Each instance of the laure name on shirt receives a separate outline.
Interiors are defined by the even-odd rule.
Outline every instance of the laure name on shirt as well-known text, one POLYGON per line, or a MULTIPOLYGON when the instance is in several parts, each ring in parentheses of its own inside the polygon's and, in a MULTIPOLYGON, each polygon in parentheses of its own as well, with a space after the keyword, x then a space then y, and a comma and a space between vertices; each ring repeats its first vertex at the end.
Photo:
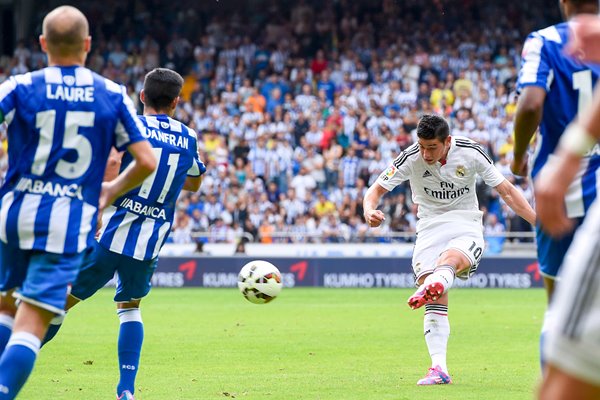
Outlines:
POLYGON ((58 85, 46 84, 46 95, 47 99, 53 100, 57 100, 75 102, 94 102, 94 86, 84 87, 73 87, 58 85))

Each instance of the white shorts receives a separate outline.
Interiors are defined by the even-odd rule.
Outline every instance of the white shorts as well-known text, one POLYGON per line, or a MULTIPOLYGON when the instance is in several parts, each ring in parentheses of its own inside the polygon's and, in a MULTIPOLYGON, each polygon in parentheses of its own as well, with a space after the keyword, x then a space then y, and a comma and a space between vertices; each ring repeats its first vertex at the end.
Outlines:
POLYGON ((559 276, 561 279, 554 294, 550 310, 550 321, 544 344, 544 356, 547 361, 568 374, 595 385, 600 385, 600 245, 600 202, 596 201, 588 213, 583 224, 576 234, 565 259, 571 261, 562 265, 559 276))
POLYGON ((471 267, 460 274, 456 276, 461 279, 467 279, 475 273, 485 248, 485 242, 483 236, 483 230, 480 222, 472 221, 459 222, 455 221, 444 221, 433 225, 428 225, 426 229, 418 232, 412 258, 412 265, 416 284, 422 276, 432 273, 437 265, 437 261, 440 255, 447 250, 452 249, 456 249, 465 255, 470 261, 471 267))

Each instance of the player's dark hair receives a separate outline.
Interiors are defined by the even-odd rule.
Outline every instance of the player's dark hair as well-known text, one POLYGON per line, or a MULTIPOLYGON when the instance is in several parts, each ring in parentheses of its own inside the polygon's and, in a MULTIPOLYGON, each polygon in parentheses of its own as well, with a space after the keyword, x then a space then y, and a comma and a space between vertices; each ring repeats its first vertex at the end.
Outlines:
POLYGON ((437 115, 433 114, 427 114, 422 116, 418 123, 417 128, 417 136, 422 139, 426 140, 437 139, 441 142, 444 142, 448 137, 450 133, 449 128, 447 121, 443 118, 437 115))
POLYGON ((572 11, 576 14, 585 13, 597 14, 600 6, 598 0, 567 0, 572 6, 574 10, 572 11))
POLYGON ((569 2, 576 6, 587 5, 592 5, 599 6, 599 1, 597 0, 569 0, 569 2))
POLYGON ((145 75, 144 88, 145 104, 150 107, 156 110, 163 110, 169 108, 174 99, 178 97, 182 88, 184 80, 177 72, 166 68, 156 68, 145 75))

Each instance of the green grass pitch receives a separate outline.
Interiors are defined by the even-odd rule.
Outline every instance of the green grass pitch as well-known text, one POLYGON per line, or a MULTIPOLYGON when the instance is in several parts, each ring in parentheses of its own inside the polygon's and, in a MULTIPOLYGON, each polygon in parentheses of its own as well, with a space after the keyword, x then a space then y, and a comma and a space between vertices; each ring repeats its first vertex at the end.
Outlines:
MULTIPOLYGON (((429 359, 423 338, 421 310, 411 311, 404 302, 413 291, 404 289, 346 289, 294 288, 284 290, 278 299, 268 305, 253 305, 246 301, 236 289, 155 289, 142 304, 145 338, 136 391, 137 400, 218 399, 277 400, 326 399, 463 400, 532 399, 539 378, 538 355, 538 336, 545 305, 543 290, 456 289, 451 292, 450 309, 451 336, 449 346, 448 364, 454 383, 448 386, 416 387, 415 382, 423 376, 429 366, 429 359)), ((70 313, 59 335, 40 352, 37 365, 20 398, 29 400, 68 399, 113 399, 118 376, 116 354, 118 322, 112 301, 113 290, 105 289, 70 313)))

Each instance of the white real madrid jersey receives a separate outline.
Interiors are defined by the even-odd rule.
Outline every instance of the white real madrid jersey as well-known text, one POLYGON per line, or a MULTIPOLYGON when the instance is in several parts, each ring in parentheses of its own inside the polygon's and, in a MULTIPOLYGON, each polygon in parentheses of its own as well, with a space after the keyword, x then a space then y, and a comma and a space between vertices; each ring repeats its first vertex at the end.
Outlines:
POLYGON ((418 143, 413 144, 401 153, 386 170, 381 173, 377 181, 381 186, 390 191, 404 181, 409 180, 412 193, 413 202, 418 204, 418 217, 417 232, 432 223, 450 220, 477 222, 481 224, 482 213, 480 212, 475 189, 476 185, 477 175, 481 176, 485 183, 493 187, 503 182, 505 178, 494 165, 492 160, 481 145, 465 137, 453 136, 445 165, 438 162, 432 165, 427 164, 421 156, 418 143))

